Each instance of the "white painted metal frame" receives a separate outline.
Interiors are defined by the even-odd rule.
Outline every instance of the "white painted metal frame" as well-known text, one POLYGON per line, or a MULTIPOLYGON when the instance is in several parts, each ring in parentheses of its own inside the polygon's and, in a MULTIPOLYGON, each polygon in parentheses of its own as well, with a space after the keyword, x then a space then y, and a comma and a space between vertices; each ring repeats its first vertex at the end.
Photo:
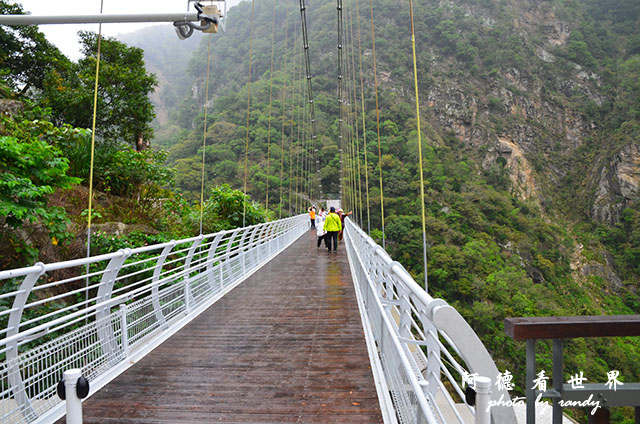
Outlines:
POLYGON ((30 267, 0 272, 0 285, 6 288, 19 284, 17 289, 0 294, 0 300, 12 306, 0 311, 0 393, 0 423, 54 422, 64 414, 64 403, 58 399, 55 389, 65 370, 79 368, 91 384, 91 395, 182 327, 292 243, 308 229, 308 220, 305 214, 294 217, 248 227, 133 249, 126 248, 114 253, 47 265, 38 263, 30 267))
MULTIPOLYGON (((463 373, 477 374, 495 381, 499 371, 481 341, 462 316, 442 299, 434 299, 414 280, 401 264, 395 261, 360 228, 347 218, 345 241, 371 358, 374 375, 385 423, 467 423, 471 421, 464 416, 475 416, 475 408, 459 404, 464 397, 462 386, 463 373)), ((516 424, 515 414, 512 407, 495 407, 490 410, 493 424, 516 424)), ((492 385, 491 400, 498 400, 502 395, 504 401, 510 399, 508 392, 492 385)))

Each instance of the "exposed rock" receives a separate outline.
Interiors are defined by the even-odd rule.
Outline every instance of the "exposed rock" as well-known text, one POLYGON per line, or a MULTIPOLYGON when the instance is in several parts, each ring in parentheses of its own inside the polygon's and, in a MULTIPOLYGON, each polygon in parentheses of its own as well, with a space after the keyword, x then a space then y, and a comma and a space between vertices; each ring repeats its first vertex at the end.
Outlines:
POLYGON ((535 267, 529 266, 530 267, 526 267, 526 269, 527 273, 534 283, 537 284, 544 282, 544 277, 541 271, 535 267))
POLYGON ((640 144, 630 144, 625 146, 613 158, 609 165, 602 167, 595 197, 591 212, 592 218, 600 222, 611 224, 618 222, 620 218, 620 213, 633 201, 637 200, 640 196, 640 144))
POLYGON ((147 234, 157 234, 157 231, 151 228, 144 225, 136 224, 125 224, 121 222, 107 222, 109 223, 97 224, 92 224, 92 232, 102 231, 102 232, 119 236, 128 234, 132 232, 137 231, 143 232, 147 234))
POLYGON ((580 270, 582 274, 586 277, 591 275, 598 276, 602 278, 609 283, 610 288, 614 290, 619 290, 622 286, 622 282, 618 276, 613 272, 611 267, 607 266, 597 263, 589 263, 582 266, 580 270))
POLYGON ((554 55, 543 48, 542 47, 538 47, 537 49, 536 47, 536 54, 538 58, 539 58, 543 61, 549 63, 555 62, 556 59, 554 55))
POLYGON ((8 99, 0 99, 0 114, 12 116, 16 115, 21 112, 24 108, 24 104, 20 101, 8 99))
POLYGON ((522 199, 526 199, 531 197, 538 198, 534 177, 534 173, 532 167, 526 158, 521 148, 512 140, 505 137, 499 137, 495 147, 489 151, 483 162, 483 168, 487 169, 501 156, 505 158, 506 162, 505 166, 510 172, 509 176, 512 186, 513 193, 522 199))
POLYGON ((379 77, 381 81, 381 82, 385 83, 389 82, 391 74, 391 72, 389 72, 381 71, 379 77))
POLYGON ((567 42, 570 35, 570 28, 568 23, 561 21, 556 21, 552 23, 545 26, 545 35, 546 33, 548 43, 555 46, 563 45, 567 42))
POLYGON ((592 261, 587 261, 583 254, 582 254, 584 246, 581 244, 577 244, 575 249, 572 254, 570 266, 574 272, 574 276, 579 280, 583 280, 590 276, 597 276, 608 282, 609 288, 615 291, 622 288, 622 282, 620 278, 614 271, 614 260, 608 252, 604 252, 602 256, 604 263, 592 261))

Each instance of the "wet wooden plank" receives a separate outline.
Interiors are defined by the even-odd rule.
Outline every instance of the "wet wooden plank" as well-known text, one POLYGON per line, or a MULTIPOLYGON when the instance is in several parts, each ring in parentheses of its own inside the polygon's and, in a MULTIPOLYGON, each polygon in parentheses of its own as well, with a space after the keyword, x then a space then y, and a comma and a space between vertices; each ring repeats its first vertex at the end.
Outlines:
POLYGON ((307 234, 171 338, 84 403, 84 423, 135 423, 139 424, 182 423, 376 423, 382 422, 344 245, 334 254, 316 249, 315 231, 307 234))

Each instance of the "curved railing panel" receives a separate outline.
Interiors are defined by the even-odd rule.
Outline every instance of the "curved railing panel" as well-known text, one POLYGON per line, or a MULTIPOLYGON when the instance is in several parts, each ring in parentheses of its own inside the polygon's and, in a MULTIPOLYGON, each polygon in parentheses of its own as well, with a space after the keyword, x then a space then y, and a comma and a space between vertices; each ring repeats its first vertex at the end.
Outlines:
POLYGON ((0 272, 0 361, 0 423, 53 422, 63 414, 62 405, 56 394, 56 387, 66 369, 80 368, 91 383, 91 393, 98 389, 175 332, 297 239, 308 227, 307 214, 248 227, 133 249, 123 249, 110 254, 51 264, 38 263, 30 267, 0 272))
MULTIPOLYGON (((498 370, 483 344, 462 316, 442 299, 434 299, 419 286, 401 264, 395 261, 351 220, 347 218, 345 239, 352 274, 370 350, 385 422, 418 423, 474 423, 475 408, 464 403, 465 395, 463 380, 473 384, 473 375, 487 377, 494 381, 498 375, 498 370)), ((516 424, 516 418, 512 407, 492 407, 491 419, 494 424, 516 424)), ((510 399, 508 391, 492 386, 491 399, 497 401, 503 395, 503 401, 510 399)))

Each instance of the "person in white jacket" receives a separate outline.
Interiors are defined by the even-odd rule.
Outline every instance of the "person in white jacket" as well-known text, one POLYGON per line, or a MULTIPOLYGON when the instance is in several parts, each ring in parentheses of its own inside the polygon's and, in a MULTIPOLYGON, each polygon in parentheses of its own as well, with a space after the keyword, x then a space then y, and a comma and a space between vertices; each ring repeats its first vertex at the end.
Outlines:
POLYGON ((326 219, 326 211, 321 207, 320 210, 316 217, 316 232, 318 237, 317 244, 317 248, 319 249, 322 241, 324 240, 325 244, 325 248, 328 248, 327 241, 325 237, 327 233, 323 228, 324 224, 324 220, 326 219))

